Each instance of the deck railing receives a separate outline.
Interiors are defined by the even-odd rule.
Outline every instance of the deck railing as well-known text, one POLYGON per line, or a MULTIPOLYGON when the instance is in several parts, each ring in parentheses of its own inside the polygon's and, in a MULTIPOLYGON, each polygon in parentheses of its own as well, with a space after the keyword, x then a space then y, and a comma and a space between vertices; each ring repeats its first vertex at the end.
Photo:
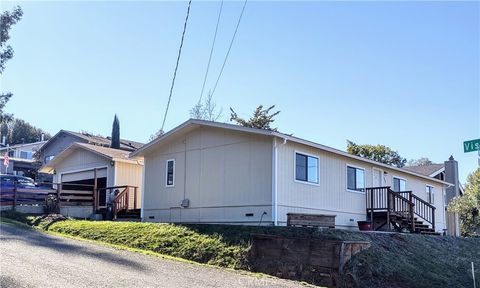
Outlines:
POLYGON ((390 216, 394 213, 397 215, 405 217, 413 232, 415 230, 414 209, 414 203, 400 193, 392 191, 388 185, 383 187, 372 187, 366 189, 366 202, 367 211, 370 215, 370 219, 372 224, 372 230, 375 230, 375 212, 385 212, 388 226, 389 231, 390 229, 390 216))
POLYGON ((374 187, 366 189, 367 193, 366 197, 367 205, 367 211, 370 215, 373 229, 374 221, 374 212, 386 212, 388 220, 390 217, 391 213, 395 213, 407 218, 413 232, 415 229, 415 216, 419 217, 430 224, 435 231, 435 207, 417 196, 411 191, 394 192, 388 185, 384 187, 374 187))
POLYGON ((102 190, 106 191, 106 195, 112 199, 112 207, 113 217, 116 218, 118 213, 122 211, 133 210, 140 208, 137 202, 137 193, 138 187, 134 186, 125 185, 121 186, 110 187, 98 189, 100 193, 102 190))

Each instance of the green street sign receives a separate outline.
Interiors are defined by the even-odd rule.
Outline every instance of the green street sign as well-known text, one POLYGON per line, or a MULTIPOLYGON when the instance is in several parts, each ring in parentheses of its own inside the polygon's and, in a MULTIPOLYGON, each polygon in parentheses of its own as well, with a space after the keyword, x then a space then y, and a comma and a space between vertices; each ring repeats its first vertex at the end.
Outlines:
POLYGON ((473 139, 475 140, 465 141, 464 144, 464 151, 465 153, 475 151, 480 151, 480 139, 473 139))

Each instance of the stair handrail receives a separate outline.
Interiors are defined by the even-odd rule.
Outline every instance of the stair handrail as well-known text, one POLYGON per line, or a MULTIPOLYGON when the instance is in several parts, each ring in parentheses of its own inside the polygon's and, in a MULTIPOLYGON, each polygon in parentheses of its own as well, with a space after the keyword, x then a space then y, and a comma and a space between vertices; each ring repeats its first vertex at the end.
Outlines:
POLYGON ((436 207, 412 193, 411 195, 412 199, 412 203, 413 202, 415 206, 414 213, 421 218, 432 225, 432 228, 434 232, 435 230, 435 213, 436 207), (416 204, 418 201, 419 205, 416 204))
MULTIPOLYGON (((407 198, 394 191, 389 187, 387 190, 387 202, 390 207, 391 203, 393 203, 393 209, 391 206, 387 212, 387 219, 389 219, 389 216, 390 212, 398 212, 407 213, 408 217, 406 217, 410 223, 412 233, 414 230, 415 232, 415 219, 414 214, 415 216, 414 209, 415 205, 411 199, 407 199, 407 198), (401 211, 397 209, 395 199, 401 200, 400 201, 399 205, 402 205, 402 209, 408 208, 405 210, 407 211, 401 211), (393 201, 389 200, 393 198, 393 201), (409 206, 407 208, 405 204, 409 206)), ((410 195, 412 195, 411 192, 410 195)))

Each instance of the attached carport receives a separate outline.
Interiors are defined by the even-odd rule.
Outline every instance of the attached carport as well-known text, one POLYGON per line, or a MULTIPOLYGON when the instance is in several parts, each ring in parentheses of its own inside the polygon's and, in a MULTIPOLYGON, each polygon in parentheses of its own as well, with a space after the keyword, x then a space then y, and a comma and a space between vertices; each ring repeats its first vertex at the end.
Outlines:
POLYGON ((60 209, 62 214, 75 217, 89 217, 93 214, 101 213, 105 213, 110 193, 117 195, 126 186, 133 187, 131 195, 127 195, 131 201, 129 203, 141 203, 141 183, 143 167, 143 158, 129 158, 129 152, 121 150, 81 143, 74 143, 41 168, 41 172, 53 174, 53 181, 60 190, 60 209))

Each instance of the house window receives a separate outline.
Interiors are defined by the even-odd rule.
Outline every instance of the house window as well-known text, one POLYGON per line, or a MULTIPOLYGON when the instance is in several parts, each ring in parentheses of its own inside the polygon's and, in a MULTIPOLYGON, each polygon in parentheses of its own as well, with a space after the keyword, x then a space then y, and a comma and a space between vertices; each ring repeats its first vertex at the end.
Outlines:
POLYGON ((299 153, 295 153, 295 180, 300 181, 318 184, 319 161, 317 157, 315 157, 299 153))
POLYGON ((175 160, 173 159, 169 160, 167 160, 166 165, 166 187, 172 187, 174 186, 175 174, 174 176, 175 170, 175 160))
POLYGON ((51 161, 54 157, 53 155, 51 156, 47 156, 45 157, 45 161, 43 162, 47 163, 51 161))
POLYGON ((359 191, 364 192, 365 190, 365 171, 363 168, 359 168, 351 166, 347 166, 347 189, 353 191, 359 191))
POLYGON ((404 179, 393 177, 393 189, 395 192, 399 192, 406 191, 406 180, 404 179))
POLYGON ((30 151, 20 151, 20 158, 25 159, 32 159, 33 153, 30 151))
POLYGON ((8 156, 11 157, 15 157, 15 150, 12 150, 8 152, 8 156))
POLYGON ((433 204, 434 202, 434 187, 432 186, 427 185, 426 188, 426 194, 428 203, 433 204))

